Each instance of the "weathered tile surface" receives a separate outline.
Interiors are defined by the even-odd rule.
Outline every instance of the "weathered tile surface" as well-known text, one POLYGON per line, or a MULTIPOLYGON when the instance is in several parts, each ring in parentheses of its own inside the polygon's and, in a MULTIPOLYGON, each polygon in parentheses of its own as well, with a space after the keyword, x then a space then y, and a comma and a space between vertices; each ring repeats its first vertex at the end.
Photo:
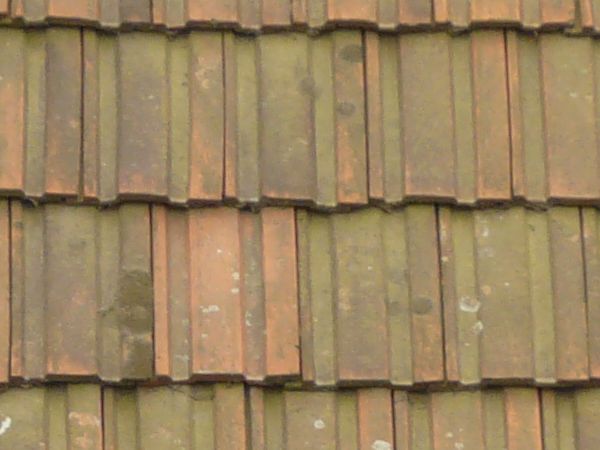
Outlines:
POLYGON ((369 189, 371 198, 390 203, 398 203, 407 198, 455 200, 466 204, 489 200, 507 200, 511 198, 510 181, 510 153, 504 37, 501 31, 478 31, 465 36, 452 37, 445 33, 406 34, 398 37, 369 33, 366 38, 369 141, 369 189))
MULTIPOLYGON (((560 381, 580 381, 589 379, 587 338, 586 297, 580 220, 578 208, 557 207, 545 212, 530 211, 516 207, 506 210, 461 211, 443 207, 440 212, 440 232, 445 323, 446 365, 448 379, 466 384, 478 383, 482 380, 525 380, 549 383, 560 381)), ((597 229, 587 240, 589 246, 597 247, 597 229)))
POLYGON ((591 39, 568 38, 554 34, 543 34, 538 37, 509 33, 508 38, 509 78, 511 101, 514 196, 538 202, 554 199, 574 202, 578 201, 597 200, 600 196, 600 157, 597 149, 599 136, 597 107, 600 96, 597 90, 599 73, 595 63, 600 47, 591 39))
POLYGON ((401 211, 387 213, 374 209, 344 214, 326 215, 298 212, 298 225, 303 374, 305 380, 320 385, 329 385, 353 383, 388 382, 397 385, 442 381, 444 376, 442 342, 441 309, 435 211, 430 206, 410 206, 401 211))
POLYGON ((549 389, 542 391, 542 401, 544 440, 545 449, 552 450, 565 450, 570 449, 579 450, 599 448, 600 444, 600 434, 599 430, 600 420, 600 391, 596 389, 580 389, 572 391, 557 391, 549 389))
POLYGON ((170 449, 187 450, 204 449, 225 450, 236 449, 243 450, 250 448, 247 444, 246 413, 244 386, 239 385, 228 385, 166 386, 168 387, 130 389, 106 388, 104 392, 104 438, 105 448, 111 450, 157 450, 170 449))
POLYGON ((357 450, 362 449, 392 449, 394 441, 392 411, 392 394, 390 390, 379 388, 337 392, 285 391, 255 388, 250 388, 249 423, 251 448, 270 450, 321 449, 357 450))
POLYGON ((31 31, 0 27, 0 44, 1 48, 0 71, 0 190, 15 193, 23 193, 29 197, 58 196, 74 196, 78 194, 80 164, 82 71, 80 32, 74 29, 52 28, 47 30, 31 31))
POLYGON ((46 22, 57 23, 93 24, 108 28, 115 28, 127 24, 151 24, 151 0, 23 0, 11 0, 11 17, 23 19, 27 23, 37 24, 46 22))
POLYGON ((482 449, 487 450, 505 449, 510 450, 542 450, 542 429, 538 391, 530 388, 510 388, 494 390, 453 392, 442 392, 429 394, 394 391, 395 442, 397 450, 482 449))
POLYGON ((226 113, 226 139, 225 196, 243 202, 255 202, 261 199, 289 200, 326 206, 367 203, 365 107, 362 40, 359 32, 341 31, 315 38, 299 33, 266 35, 255 38, 227 35, 225 41, 226 87, 233 94, 227 98, 226 113))
POLYGON ((435 21, 439 23, 449 23, 456 28, 466 28, 473 24, 489 24, 516 25, 528 29, 537 29, 541 27, 567 27, 574 24, 575 16, 576 2, 584 5, 589 0, 542 0, 534 2, 526 0, 433 0, 435 13, 435 21))
POLYGON ((298 326, 298 307, 295 222, 293 209, 266 208, 260 213, 242 212, 232 208, 213 208, 179 211, 157 206, 153 210, 154 279, 155 293, 155 342, 157 375, 174 380, 239 378, 262 381, 268 378, 287 378, 299 375, 298 326))
POLYGON ((12 388, 6 391, 0 392, 0 446, 4 449, 37 449, 94 450, 103 450, 102 431, 101 388, 94 385, 74 384, 72 385, 19 388, 12 388))
POLYGON ((46 378, 78 378, 97 377, 110 381, 152 377, 152 306, 153 298, 150 262, 150 232, 149 209, 146 205, 125 205, 118 209, 99 211, 92 207, 74 207, 55 205, 33 208, 15 201, 11 205, 11 223, 12 253, 11 266, 12 284, 11 377, 22 380, 38 380, 46 378))
POLYGON ((84 196, 105 202, 121 198, 163 198, 179 204, 191 200, 220 200, 222 196, 222 174, 224 141, 223 120, 224 111, 222 33, 200 33, 171 39, 162 34, 134 32, 116 36, 100 35, 91 31, 84 34, 85 82, 87 87, 84 97, 85 123, 83 153, 84 196))
POLYGON ((220 25, 249 30, 259 30, 265 28, 276 28, 289 27, 291 23, 291 10, 292 6, 290 0, 259 0, 255 1, 239 0, 154 0, 153 5, 153 23, 173 28, 220 25))

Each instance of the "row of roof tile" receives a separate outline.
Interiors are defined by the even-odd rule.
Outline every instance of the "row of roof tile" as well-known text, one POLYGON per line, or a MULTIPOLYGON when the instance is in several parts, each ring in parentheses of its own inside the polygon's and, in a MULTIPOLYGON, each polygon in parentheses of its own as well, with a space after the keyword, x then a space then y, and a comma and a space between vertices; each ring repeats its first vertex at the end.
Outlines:
POLYGON ((410 393, 377 388, 330 392, 318 392, 255 388, 245 388, 241 385, 210 385, 124 388, 101 387, 94 385, 58 385, 27 388, 12 388, 0 393, 0 442, 5 449, 62 448, 67 450, 250 449, 281 450, 305 449, 442 450, 448 449, 517 450, 588 450, 600 447, 600 389, 585 389, 563 391, 511 388, 468 392, 410 393))
POLYGON ((400 28, 450 26, 460 29, 476 26, 512 25, 529 29, 552 28, 563 28, 587 31, 597 31, 600 20, 600 7, 595 0, 544 0, 537 2, 522 0, 262 0, 258 1, 240 0, 116 0, 11 0, 0 0, 0 14, 30 24, 61 23, 74 23, 99 26, 110 29, 126 26, 166 27, 172 29, 221 26, 251 31, 272 28, 308 27, 312 29, 320 29, 335 26, 365 26, 386 30, 396 30, 400 28))
POLYGON ((592 208, 555 207, 543 212, 518 207, 475 211, 415 204, 390 213, 374 208, 330 215, 284 208, 264 208, 259 214, 225 207, 186 210, 132 203, 100 211, 94 207, 55 205, 29 207, 15 201, 0 204, 0 381, 74 379, 186 381, 203 380, 245 380, 255 383, 277 383, 292 379, 316 386, 379 385, 408 386, 433 383, 536 383, 541 385, 588 383, 600 379, 600 212, 592 208))
POLYGON ((133 32, 115 36, 57 28, 33 32, 0 27, 0 194, 47 200, 65 197, 106 204, 125 199, 159 200, 179 204, 230 202, 240 204, 300 204, 325 208, 381 202, 394 205, 409 201, 439 201, 471 205, 484 202, 523 200, 530 202, 600 203, 599 104, 597 55, 600 44, 589 38, 571 38, 555 34, 535 36, 497 31, 478 31, 454 38, 445 33, 417 33, 398 37, 344 30, 318 37, 292 33, 251 37, 219 32, 197 32, 174 38, 155 33, 133 32))

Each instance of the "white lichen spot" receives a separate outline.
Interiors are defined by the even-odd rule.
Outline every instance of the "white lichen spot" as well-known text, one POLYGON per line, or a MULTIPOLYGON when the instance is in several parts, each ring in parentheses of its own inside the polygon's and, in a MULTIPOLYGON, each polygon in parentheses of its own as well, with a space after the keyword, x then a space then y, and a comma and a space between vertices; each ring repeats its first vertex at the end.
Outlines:
POLYGON ((207 339, 209 337, 208 334, 204 333, 201 334, 201 339, 207 339))
POLYGON ((493 248, 489 247, 483 247, 480 252, 482 257, 491 258, 493 258, 495 255, 495 251, 493 248))
POLYGON ((455 442, 454 447, 457 450, 464 450, 464 447, 465 449, 464 443, 460 442, 455 442))
POLYGON ((447 256, 442 256, 441 259, 442 262, 447 263, 449 261, 449 257, 447 256))
POLYGON ((484 328, 484 326, 482 322, 481 321, 477 321, 472 327, 472 329, 473 333, 477 335, 481 334, 484 328))
POLYGON ((570 91, 569 96, 574 99, 577 98, 579 97, 577 96, 579 96, 577 92, 571 92, 570 91))
POLYGON ((383 440, 375 440, 371 446, 371 450, 391 450, 392 448, 391 443, 388 442, 383 440))
POLYGON ((325 428, 325 422, 321 419, 316 419, 313 424, 315 429, 321 430, 325 428))
POLYGON ((1 421, 0 422, 0 436, 4 435, 11 427, 12 423, 12 421, 11 417, 7 416, 1 421))
POLYGON ((476 313, 479 311, 481 304, 478 299, 468 296, 464 296, 460 298, 459 305, 461 311, 469 313, 476 313))
POLYGON ((373 271, 373 266, 369 265, 368 267, 367 265, 367 270, 369 271, 373 271))
POLYGON ((219 248, 219 249, 216 250, 216 253, 220 255, 221 254, 223 253, 223 250, 219 248))
POLYGON ((231 289, 231 293, 234 294, 238 294, 240 291, 240 289, 236 287, 235 287, 231 289))
POLYGON ((484 225, 481 232, 481 236, 485 238, 489 237, 490 231, 489 232, 489 227, 486 225, 484 225))
POLYGON ((232 275, 232 279, 236 281, 239 281, 240 279, 240 273, 238 272, 233 272, 232 275))
POLYGON ((203 314, 207 314, 216 313, 220 311, 220 307, 217 305, 209 305, 201 307, 201 310, 203 314))
POLYGON ((510 287, 510 283, 508 282, 504 282, 504 286, 506 287, 510 287))
POLYGON ((452 432, 448 432, 445 434, 446 438, 453 438, 454 434, 452 432))
POLYGON ((252 313, 248 311, 248 312, 245 313, 245 325, 249 327, 253 325, 252 322, 253 317, 252 313))

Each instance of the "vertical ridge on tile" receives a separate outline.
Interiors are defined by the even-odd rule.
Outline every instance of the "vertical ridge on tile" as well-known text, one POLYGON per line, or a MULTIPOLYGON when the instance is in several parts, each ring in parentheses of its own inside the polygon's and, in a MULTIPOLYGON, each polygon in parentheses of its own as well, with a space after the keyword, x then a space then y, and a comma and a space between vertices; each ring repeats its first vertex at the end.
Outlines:
MULTIPOLYGON (((189 195, 190 199, 209 200, 221 200, 223 184, 224 121, 223 56, 223 33, 214 33, 193 33, 187 38, 190 51, 189 80, 189 118, 191 127, 189 157, 190 170, 189 177, 189 195)), ((171 98, 172 111, 182 100, 187 100, 184 95, 180 101, 176 98, 171 98)), ((180 170, 184 172, 185 167, 182 163, 180 170)))
POLYGON ((25 187, 24 183, 25 169, 24 165, 25 159, 26 101, 26 85, 27 63, 26 53, 27 45, 26 37, 23 31, 4 27, 0 32, 0 41, 2 45, 2 58, 0 62, 0 130, 2 137, 0 144, 0 165, 3 169, 0 173, 0 190, 14 192, 22 192, 25 187))
POLYGON ((583 236, 585 273, 586 277, 586 300, 588 333, 587 338, 589 356, 590 376, 595 379, 600 377, 600 261, 600 225, 598 212, 592 208, 582 208, 582 226, 583 236))
POLYGON ((10 205, 8 201, 4 200, 0 200, 0 384, 8 383, 10 375, 10 344, 11 322, 11 301, 10 290, 11 258, 10 253, 11 239, 10 216, 10 205))
POLYGON ((333 63, 335 110, 335 149, 337 160, 337 193, 338 201, 343 204, 364 204, 368 201, 365 115, 364 72, 364 51, 360 31, 338 31, 333 36, 333 63))

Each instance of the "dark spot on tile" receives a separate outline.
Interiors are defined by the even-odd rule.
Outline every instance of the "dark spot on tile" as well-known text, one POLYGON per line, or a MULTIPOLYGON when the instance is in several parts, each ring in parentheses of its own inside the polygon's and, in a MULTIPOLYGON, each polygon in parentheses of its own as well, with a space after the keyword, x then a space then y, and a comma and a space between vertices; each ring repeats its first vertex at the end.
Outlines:
POLYGON ((351 45, 347 45, 342 48, 340 52, 341 58, 349 62, 358 63, 363 61, 363 51, 360 45, 353 44, 351 45))
POLYGON ((433 306, 433 302, 430 298, 422 297, 418 297, 411 300, 411 309, 413 313, 419 315, 423 315, 428 313, 432 310, 433 306))
POLYGON ((315 98, 319 96, 318 90, 314 81, 311 77, 305 77, 300 81, 299 86, 300 92, 304 94, 315 98))
POLYGON ((353 115, 356 109, 355 105, 351 103, 345 102, 340 102, 342 103, 338 103, 337 108, 338 113, 345 116, 349 116, 353 115))

